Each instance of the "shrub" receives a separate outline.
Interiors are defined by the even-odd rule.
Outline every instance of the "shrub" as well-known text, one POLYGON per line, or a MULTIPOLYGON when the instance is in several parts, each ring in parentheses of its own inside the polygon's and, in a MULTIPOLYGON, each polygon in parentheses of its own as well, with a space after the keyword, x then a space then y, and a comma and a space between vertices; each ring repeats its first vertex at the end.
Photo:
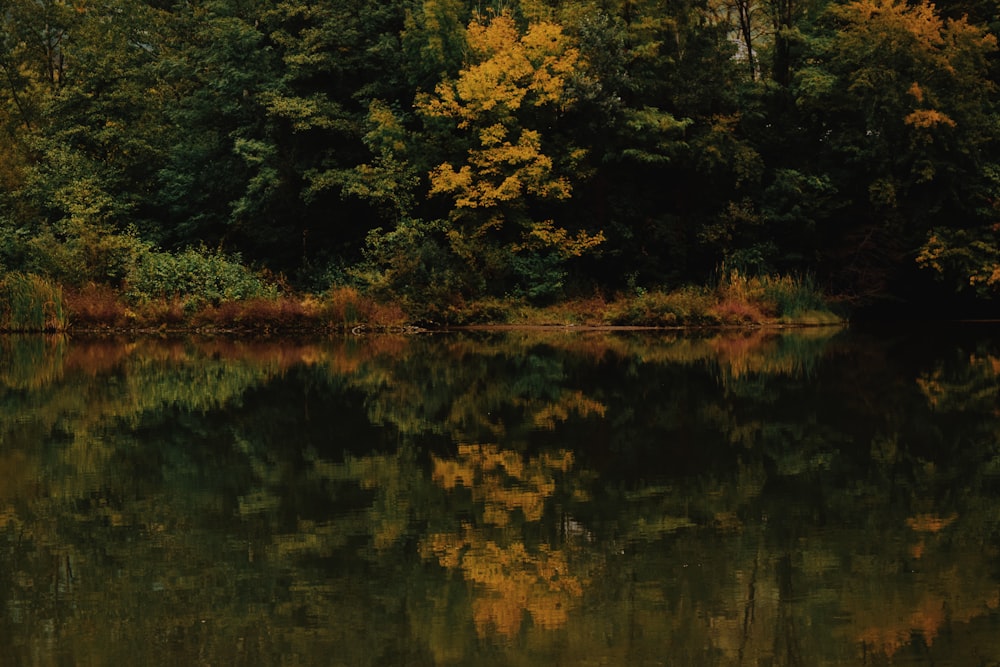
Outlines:
POLYGON ((766 314, 753 302, 726 299, 721 301, 710 309, 710 313, 722 324, 730 325, 751 324, 758 324, 764 322, 767 318, 766 314))
POLYGON ((223 302, 256 298, 277 298, 277 288, 261 279, 256 273, 240 262, 239 255, 227 256, 220 251, 213 251, 201 247, 188 249, 177 254, 149 251, 140 255, 126 278, 126 296, 132 301, 140 303, 159 298, 179 297, 184 300, 185 308, 192 312, 205 305, 217 305, 223 302))
POLYGON ((370 293, 381 300, 402 303, 411 316, 422 322, 448 321, 448 315, 454 306, 461 303, 462 295, 483 293, 485 286, 480 276, 471 274, 467 265, 453 252, 448 237, 449 224, 440 220, 429 221, 414 219, 403 219, 393 230, 385 231, 380 228, 371 231, 366 240, 365 261, 350 271, 351 276, 370 293))
POLYGON ((779 320, 802 322, 804 317, 812 321, 818 316, 825 324, 840 319, 830 311, 829 306, 823 295, 815 286, 810 277, 780 276, 768 275, 750 276, 737 270, 725 272, 716 289, 721 302, 744 303, 749 307, 759 309, 765 316, 778 318, 779 320))
POLYGON ((34 274, 9 273, 0 282, 0 331, 37 332, 65 331, 67 320, 63 304, 61 288, 34 274))
POLYGON ((297 329, 306 325, 311 321, 312 317, 303 303, 295 299, 284 297, 269 298, 255 297, 245 300, 224 302, 216 306, 209 306, 194 315, 193 320, 196 325, 203 326, 238 329, 248 329, 264 331, 297 329))
POLYGON ((48 227, 26 243, 26 263, 31 269, 69 286, 83 286, 91 282, 119 285, 131 270, 137 258, 148 252, 148 245, 131 230, 121 234, 108 229, 91 227, 81 224, 66 222, 55 227, 48 227))
POLYGON ((446 322, 453 325, 494 324, 506 324, 515 319, 514 314, 522 308, 523 304, 521 300, 509 298, 483 297, 478 299, 466 301, 462 300, 454 304, 446 314, 446 322))

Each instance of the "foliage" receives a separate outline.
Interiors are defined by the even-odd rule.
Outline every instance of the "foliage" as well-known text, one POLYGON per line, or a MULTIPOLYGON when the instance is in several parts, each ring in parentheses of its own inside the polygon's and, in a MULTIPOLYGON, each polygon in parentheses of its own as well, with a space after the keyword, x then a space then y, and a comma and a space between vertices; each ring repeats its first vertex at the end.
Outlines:
POLYGON ((778 321, 805 324, 833 324, 841 321, 841 317, 831 311, 827 299, 813 284, 810 278, 799 279, 791 276, 761 275, 751 276, 735 269, 722 272, 722 277, 714 288, 690 286, 673 291, 659 290, 643 291, 633 296, 623 296, 607 306, 604 317, 610 324, 627 325, 682 326, 702 326, 748 324, 761 324, 778 321))
MULTIPOLYGON (((423 321, 439 321, 463 302, 509 297, 543 305, 580 293, 668 289, 709 282, 720 263, 754 274, 805 275, 858 303, 888 298, 947 305, 951 291, 920 279, 922 266, 984 300, 993 299, 995 202, 1000 198, 996 18, 985 2, 942 5, 894 0, 750 0, 669 3, 646 0, 470 3, 464 0, 389 0, 380 3, 235 0, 192 2, 8 0, 0 17, 0 264, 6 270, 44 275, 77 290, 91 283, 121 287, 138 263, 169 261, 141 257, 203 245, 288 277, 298 288, 323 289, 334 279, 364 288, 377 300, 394 299, 423 321)), ((733 302, 716 313, 725 320, 757 316, 733 302)))
POLYGON ((939 279, 951 279, 959 290, 970 288, 982 296, 996 296, 1000 291, 1000 228, 999 224, 987 230, 958 230, 940 229, 932 231, 917 258, 917 263, 923 268, 933 270, 939 279))
POLYGON ((64 307, 61 287, 34 274, 8 273, 0 281, 0 332, 50 332, 63 331, 67 325, 67 317, 64 307))
POLYGON ((378 297, 399 301, 406 310, 419 320, 428 321, 439 320, 450 304, 455 303, 462 293, 478 291, 483 287, 464 271, 460 262, 448 247, 446 222, 407 218, 402 220, 389 232, 377 227, 369 233, 365 250, 366 262, 356 270, 357 277, 378 297))
POLYGON ((141 240, 134 231, 116 233, 105 226, 94 226, 72 219, 50 227, 44 228, 28 242, 28 266, 37 271, 69 286, 82 286, 92 282, 121 286, 139 259, 151 251, 149 245, 141 240))
POLYGON ((277 297, 277 287, 267 283, 257 274, 241 263, 239 256, 230 256, 218 250, 210 250, 202 246, 197 248, 190 248, 177 254, 149 251, 140 255, 126 277, 126 295, 135 302, 142 302, 157 298, 180 297, 185 300, 185 307, 192 309, 204 304, 217 305, 222 302, 262 297, 277 297))
POLYGON ((429 121, 446 120, 467 147, 464 155, 457 153, 457 160, 440 163, 430 171, 430 195, 446 195, 452 200, 448 238, 450 249, 468 265, 470 272, 484 276, 489 291, 521 287, 531 296, 557 295, 561 289, 560 266, 564 260, 579 256, 604 241, 603 233, 572 232, 549 219, 541 220, 532 215, 528 202, 556 202, 570 198, 572 187, 566 171, 582 157, 583 150, 563 146, 562 166, 544 151, 540 124, 553 123, 575 103, 568 83, 580 54, 558 25, 546 22, 532 23, 522 35, 509 12, 470 22, 466 34, 470 58, 456 79, 439 83, 433 94, 418 99, 418 109, 429 121))
POLYGON ((77 288, 67 288, 64 297, 65 306, 70 315, 74 327, 84 328, 119 327, 126 324, 128 311, 125 305, 119 297, 119 292, 106 284, 90 283, 77 288))

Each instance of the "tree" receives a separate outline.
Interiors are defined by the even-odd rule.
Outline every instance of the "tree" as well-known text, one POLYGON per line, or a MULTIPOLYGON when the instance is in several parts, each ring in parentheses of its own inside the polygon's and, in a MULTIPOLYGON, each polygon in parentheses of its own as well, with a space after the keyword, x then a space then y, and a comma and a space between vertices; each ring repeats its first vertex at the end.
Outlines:
POLYGON ((556 295, 563 286, 563 263, 603 242, 603 233, 569 229, 544 216, 553 204, 571 197, 573 169, 584 151, 571 145, 547 147, 541 129, 556 126, 575 101, 568 85, 580 54, 558 25, 546 22, 531 23, 523 34, 508 12, 491 17, 478 17, 467 28, 469 60, 456 79, 446 79, 436 86, 434 93, 418 97, 417 106, 429 125, 458 138, 451 152, 455 156, 435 166, 430 173, 430 195, 446 195, 451 201, 449 240, 452 251, 466 263, 472 276, 494 293, 518 288, 534 298, 556 295))
POLYGON ((261 9, 252 2, 215 0, 178 5, 169 17, 167 41, 159 61, 161 84, 169 97, 170 147, 158 175, 160 212, 157 227, 147 231, 168 248, 181 248, 196 241, 215 246, 226 245, 248 251, 251 256, 260 257, 260 247, 268 246, 272 258, 283 258, 292 234, 281 225, 277 211, 287 199, 287 174, 282 169, 262 98, 265 91, 273 88, 279 72, 275 54, 259 28, 261 9))
POLYGON ((9 99, 16 109, 16 124, 9 125, 9 152, 20 153, 21 171, 14 182, 12 198, 19 202, 19 215, 9 221, 19 239, 38 237, 22 260, 32 269, 45 269, 63 280, 120 280, 130 241, 120 235, 132 224, 150 214, 156 171, 162 152, 163 130, 162 101, 155 74, 161 12, 138 0, 111 0, 102 4, 14 3, 3 19, 8 23, 2 67, 7 73, 9 99))
POLYGON ((943 20, 929 3, 910 4, 888 0, 860 0, 829 8, 826 37, 811 41, 810 65, 798 71, 794 87, 800 110, 811 126, 813 144, 835 188, 849 204, 842 218, 853 222, 819 232, 828 244, 827 259, 839 266, 841 287, 869 296, 897 289, 901 270, 912 270, 915 253, 931 226, 952 226, 954 220, 978 220, 987 202, 995 196, 995 187, 988 174, 995 172, 990 155, 997 136, 991 113, 994 87, 988 80, 988 61, 996 49, 996 38, 962 20, 943 20))

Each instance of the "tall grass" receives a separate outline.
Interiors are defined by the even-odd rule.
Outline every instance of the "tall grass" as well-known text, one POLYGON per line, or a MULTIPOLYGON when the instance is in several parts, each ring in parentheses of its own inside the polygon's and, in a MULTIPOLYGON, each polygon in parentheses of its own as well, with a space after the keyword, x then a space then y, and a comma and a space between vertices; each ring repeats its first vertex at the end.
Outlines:
POLYGON ((67 324, 67 320, 61 288, 34 274, 10 273, 0 279, 0 331, 13 332, 50 332, 65 331, 67 324))
POLYGON ((715 289, 721 304, 732 303, 749 304, 759 309, 769 318, 782 322, 810 323, 815 324, 837 322, 840 318, 831 311, 827 301, 810 276, 803 277, 784 275, 749 275, 735 270, 724 271, 715 289))

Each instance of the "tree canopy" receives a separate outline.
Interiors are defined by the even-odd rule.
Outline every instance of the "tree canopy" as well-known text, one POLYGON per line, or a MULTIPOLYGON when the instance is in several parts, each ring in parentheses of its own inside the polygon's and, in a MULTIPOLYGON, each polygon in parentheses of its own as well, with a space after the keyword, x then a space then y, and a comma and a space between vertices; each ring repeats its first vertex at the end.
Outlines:
POLYGON ((274 0, 3 0, 0 35, 0 270, 37 272, 65 282, 122 284, 137 251, 178 252, 201 245, 285 275, 292 284, 319 289, 341 281, 413 303, 509 294, 541 302, 581 294, 710 282, 723 271, 810 275, 825 289, 865 304, 891 297, 945 299, 954 292, 988 302, 1000 293, 1000 166, 997 162, 997 26, 988 7, 891 0, 765 0, 658 2, 399 0, 383 2, 274 0))

